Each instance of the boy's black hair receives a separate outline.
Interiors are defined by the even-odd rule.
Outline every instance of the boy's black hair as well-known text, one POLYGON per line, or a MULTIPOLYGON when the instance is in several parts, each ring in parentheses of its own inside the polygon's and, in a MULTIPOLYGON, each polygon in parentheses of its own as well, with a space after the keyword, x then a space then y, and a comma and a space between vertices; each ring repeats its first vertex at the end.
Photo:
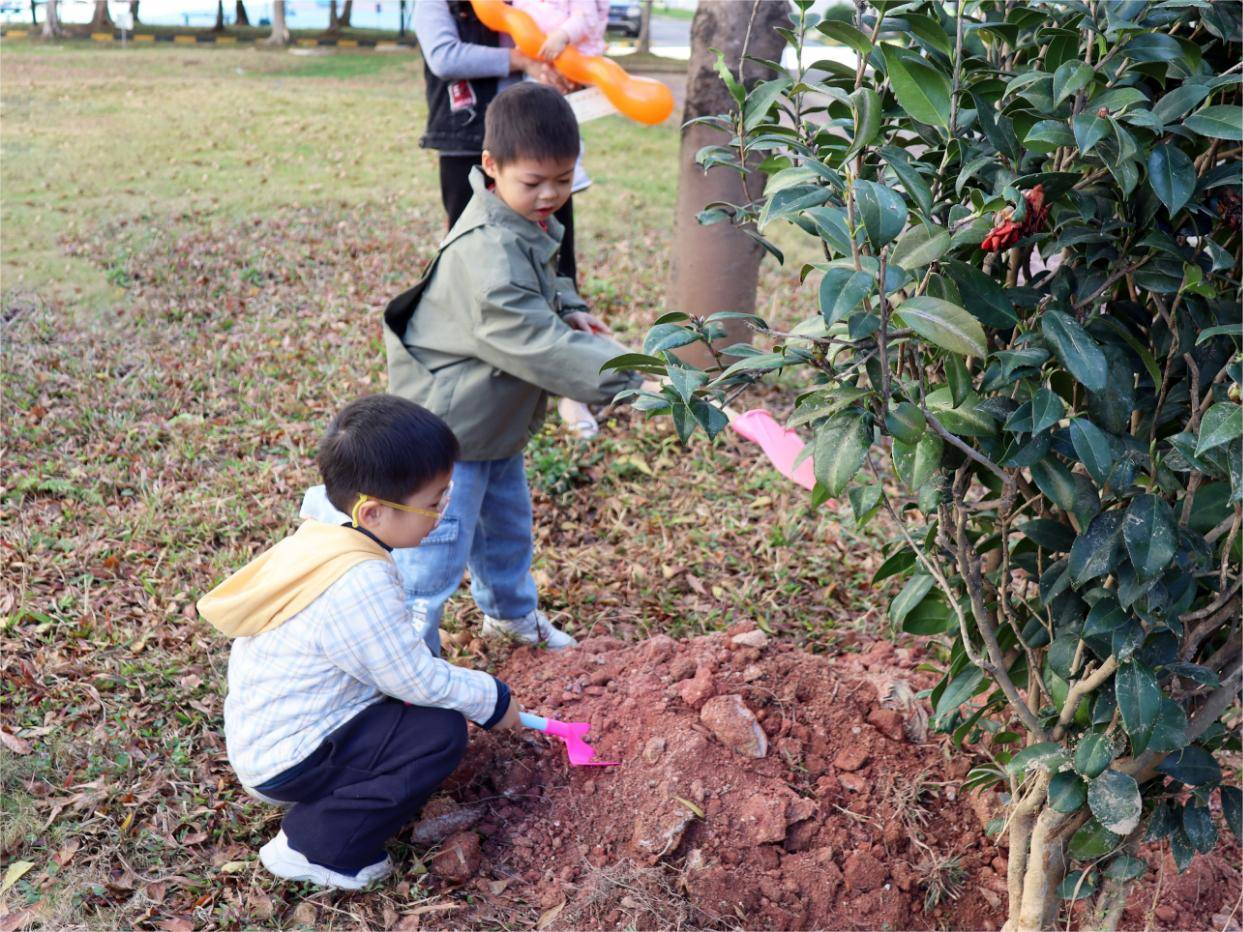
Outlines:
POLYGON ((457 438, 442 419, 411 401, 389 394, 373 394, 352 401, 335 416, 320 443, 316 459, 330 501, 340 511, 350 515, 360 493, 400 503, 437 477, 451 470, 460 453, 457 438))
POLYGON ((548 86, 532 82, 520 82, 505 89, 492 100, 485 113, 485 133, 483 146, 501 167, 517 158, 529 158, 541 161, 575 158, 579 154, 580 144, 578 124, 572 109, 563 96, 548 86))

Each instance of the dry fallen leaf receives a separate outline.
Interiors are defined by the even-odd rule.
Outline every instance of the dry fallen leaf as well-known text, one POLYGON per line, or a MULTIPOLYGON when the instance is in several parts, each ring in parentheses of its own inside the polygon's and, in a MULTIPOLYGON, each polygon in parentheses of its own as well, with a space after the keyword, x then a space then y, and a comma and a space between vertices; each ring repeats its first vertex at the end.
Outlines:
POLYGON ((0 742, 16 755, 25 755, 30 753, 32 749, 30 744, 25 740, 9 733, 0 729, 0 742))
POLYGON ((33 922, 37 917, 40 903, 26 908, 5 913, 0 916, 0 932, 16 932, 24 926, 33 922))
POLYGON ((253 862, 237 860, 225 862, 220 868, 221 872, 226 873, 237 873, 247 868, 253 862))
POLYGON ((560 903, 544 912, 540 917, 536 925, 536 930, 543 930, 552 924, 557 918, 563 910, 567 901, 563 899, 560 903))
POLYGON ((10 889, 19 879, 36 866, 34 862, 28 861, 14 861, 5 872, 3 880, 0 884, 0 895, 2 895, 10 889))

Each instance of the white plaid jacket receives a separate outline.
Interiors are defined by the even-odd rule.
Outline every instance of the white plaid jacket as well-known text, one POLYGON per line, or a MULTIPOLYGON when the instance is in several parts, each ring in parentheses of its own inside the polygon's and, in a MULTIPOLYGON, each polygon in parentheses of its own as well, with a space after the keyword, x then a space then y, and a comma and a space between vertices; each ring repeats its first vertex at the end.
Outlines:
POLYGON ((391 561, 368 560, 353 567, 303 611, 272 631, 233 640, 228 669, 228 690, 224 709, 226 742, 229 759, 243 785, 252 787, 270 780, 314 752, 326 736, 368 706, 390 696, 420 706, 455 709, 474 722, 485 724, 495 715, 502 690, 491 675, 459 667, 433 656, 419 633, 421 629, 406 604, 398 570, 391 561))

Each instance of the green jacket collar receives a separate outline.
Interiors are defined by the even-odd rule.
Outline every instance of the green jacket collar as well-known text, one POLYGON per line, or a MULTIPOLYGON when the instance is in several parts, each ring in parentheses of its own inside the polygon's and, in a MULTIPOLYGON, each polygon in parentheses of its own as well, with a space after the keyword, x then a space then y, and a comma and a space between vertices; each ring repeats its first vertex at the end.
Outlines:
POLYGON ((555 216, 547 218, 547 232, 537 222, 526 219, 507 205, 487 187, 487 178, 479 166, 471 170, 469 179, 474 195, 443 243, 442 247, 472 229, 486 225, 498 225, 514 233, 523 244, 529 247, 541 264, 550 261, 560 247, 564 229, 555 216))

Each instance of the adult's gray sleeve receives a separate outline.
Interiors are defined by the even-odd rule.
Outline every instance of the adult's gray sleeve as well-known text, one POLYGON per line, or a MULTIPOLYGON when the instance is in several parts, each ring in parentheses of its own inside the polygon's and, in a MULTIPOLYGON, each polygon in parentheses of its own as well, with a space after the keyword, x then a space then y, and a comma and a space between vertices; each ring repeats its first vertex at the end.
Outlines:
POLYGON ((414 4, 413 27, 420 47, 431 71, 442 80, 451 81, 506 77, 510 71, 510 53, 508 48, 485 46, 463 42, 460 38, 456 23, 444 0, 419 0, 414 4))

